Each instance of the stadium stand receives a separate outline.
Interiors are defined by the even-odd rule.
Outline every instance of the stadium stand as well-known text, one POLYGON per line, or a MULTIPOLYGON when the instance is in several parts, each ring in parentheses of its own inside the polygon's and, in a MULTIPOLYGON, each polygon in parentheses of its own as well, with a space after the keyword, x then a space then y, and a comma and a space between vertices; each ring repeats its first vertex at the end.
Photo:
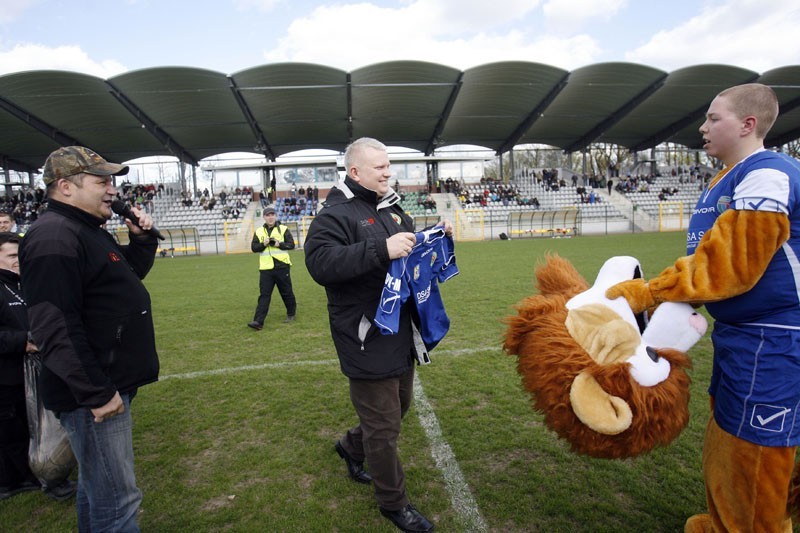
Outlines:
MULTIPOLYGON (((252 199, 250 193, 226 194, 225 205, 216 196, 214 204, 210 209, 207 201, 205 206, 200 204, 198 200, 192 200, 191 205, 186 205, 185 199, 175 194, 163 194, 153 196, 151 203, 146 203, 145 208, 153 217, 156 224, 161 230, 194 228, 200 237, 221 235, 227 223, 227 232, 236 232, 245 218, 245 210, 241 208, 237 219, 225 214, 225 207, 235 205, 239 202, 249 208, 252 199)), ((106 229, 113 233, 125 227, 122 217, 115 216, 106 224, 106 229)))
POLYGON ((567 209, 577 209, 583 219, 604 218, 625 218, 616 206, 604 201, 600 193, 591 187, 582 187, 574 186, 562 180, 555 185, 541 180, 542 170, 535 170, 531 172, 521 172, 507 184, 496 183, 489 180, 482 184, 465 185, 459 199, 461 207, 465 209, 483 208, 489 220, 506 220, 509 214, 524 211, 561 211, 567 209))
POLYGON ((712 174, 709 170, 686 173, 677 173, 664 176, 637 176, 625 178, 617 185, 616 190, 625 196, 632 204, 651 216, 658 216, 661 206, 667 203, 682 203, 690 209, 695 205, 705 183, 712 174))

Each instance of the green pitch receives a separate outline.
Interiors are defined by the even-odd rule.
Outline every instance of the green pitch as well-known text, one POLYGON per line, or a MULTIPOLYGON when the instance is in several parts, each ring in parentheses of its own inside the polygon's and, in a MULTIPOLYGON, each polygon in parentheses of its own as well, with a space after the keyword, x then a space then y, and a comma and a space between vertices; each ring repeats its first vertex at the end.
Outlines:
MULTIPOLYGON (((246 327, 256 305, 258 279, 257 258, 254 254, 205 257, 159 258, 145 282, 152 294, 162 381, 141 389, 133 404, 136 471, 144 496, 140 524, 143 531, 386 531, 395 530, 377 511, 370 487, 350 482, 332 444, 355 420, 344 377, 339 371, 329 334, 324 290, 309 279, 300 250, 292 254, 292 275, 298 302, 297 322, 283 325, 285 310, 276 290, 264 329, 258 333, 246 327)), ((432 354, 433 364, 418 370, 421 398, 406 418, 399 445, 411 500, 444 532, 485 530, 501 532, 556 531, 681 531, 686 517, 705 509, 704 490, 700 469, 702 437, 708 411, 706 389, 711 369, 708 335, 690 353, 694 362, 690 425, 672 445, 633 460, 609 461, 576 456, 541 423, 515 371, 515 358, 502 354, 503 317, 514 312, 514 304, 533 292, 533 269, 546 252, 556 252, 572 261, 591 283, 603 262, 612 255, 635 255, 651 277, 683 253, 683 234, 672 233, 457 243, 456 252, 461 274, 441 286, 451 323, 450 333, 432 354), (433 456, 447 449, 454 464, 442 464, 433 456), (437 424, 439 433, 431 437, 431 420, 437 424)), ((0 531, 76 531, 74 502, 56 503, 37 493, 26 493, 0 503, 0 531)))

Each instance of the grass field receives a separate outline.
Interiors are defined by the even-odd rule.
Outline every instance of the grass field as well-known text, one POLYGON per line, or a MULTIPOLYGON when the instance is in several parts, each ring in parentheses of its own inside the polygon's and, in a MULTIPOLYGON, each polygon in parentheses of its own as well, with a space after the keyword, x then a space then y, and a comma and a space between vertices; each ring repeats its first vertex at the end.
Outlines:
MULTIPOLYGON (((142 388, 133 404, 136 471, 144 496, 140 521, 143 531, 395 531, 376 509, 371 488, 351 482, 332 444, 355 420, 345 377, 340 373, 328 329, 324 290, 313 282, 304 268, 302 252, 295 252, 293 275, 299 313, 296 323, 282 324, 285 312, 277 292, 263 331, 247 329, 257 298, 257 258, 253 255, 159 258, 146 281, 152 296, 162 370, 160 382, 142 388)), ((533 269, 545 252, 556 252, 572 261, 590 282, 604 261, 613 255, 635 255, 643 264, 646 276, 653 276, 683 252, 683 234, 666 233, 551 239, 456 243, 460 274, 441 287, 452 326, 449 334, 432 354, 433 364, 419 369, 416 403, 405 420, 399 445, 411 501, 444 532, 607 531, 681 532, 685 518, 705 508, 700 461, 711 361, 708 334, 693 350, 691 423, 670 446, 632 460, 610 461, 576 456, 541 423, 515 371, 515 359, 501 352, 504 317, 514 312, 513 305, 533 291, 533 269)), ((74 502, 58 503, 31 492, 0 503, 0 531, 76 531, 74 502)))

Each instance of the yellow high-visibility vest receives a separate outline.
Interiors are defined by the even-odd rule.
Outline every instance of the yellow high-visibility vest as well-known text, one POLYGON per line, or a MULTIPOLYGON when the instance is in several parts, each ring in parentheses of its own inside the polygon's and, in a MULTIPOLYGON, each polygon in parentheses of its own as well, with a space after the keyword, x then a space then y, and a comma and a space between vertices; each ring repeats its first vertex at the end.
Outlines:
MULTIPOLYGON (((259 266, 259 270, 270 270, 274 268, 274 258, 291 266, 290 254, 285 250, 281 250, 278 246, 270 246, 268 243, 265 250, 260 253, 259 266)), ((271 237, 279 238, 283 242, 285 233, 288 229, 286 226, 279 224, 268 231, 263 225, 257 229, 255 233, 260 243, 267 243, 271 237)))

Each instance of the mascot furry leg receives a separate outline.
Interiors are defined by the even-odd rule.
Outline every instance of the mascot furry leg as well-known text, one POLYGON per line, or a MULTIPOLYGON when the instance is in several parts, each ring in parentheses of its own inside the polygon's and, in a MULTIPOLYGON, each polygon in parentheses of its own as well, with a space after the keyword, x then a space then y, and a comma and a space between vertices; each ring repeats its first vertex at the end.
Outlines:
POLYGON ((791 510, 798 507, 789 495, 793 477, 797 481, 798 470, 790 476, 795 459, 796 447, 769 447, 759 446, 736 437, 722 430, 711 415, 706 429, 703 451, 703 467, 709 513, 691 516, 685 524, 684 533, 703 533, 731 531, 792 532, 791 510), (775 530, 773 524, 782 524, 775 530))

